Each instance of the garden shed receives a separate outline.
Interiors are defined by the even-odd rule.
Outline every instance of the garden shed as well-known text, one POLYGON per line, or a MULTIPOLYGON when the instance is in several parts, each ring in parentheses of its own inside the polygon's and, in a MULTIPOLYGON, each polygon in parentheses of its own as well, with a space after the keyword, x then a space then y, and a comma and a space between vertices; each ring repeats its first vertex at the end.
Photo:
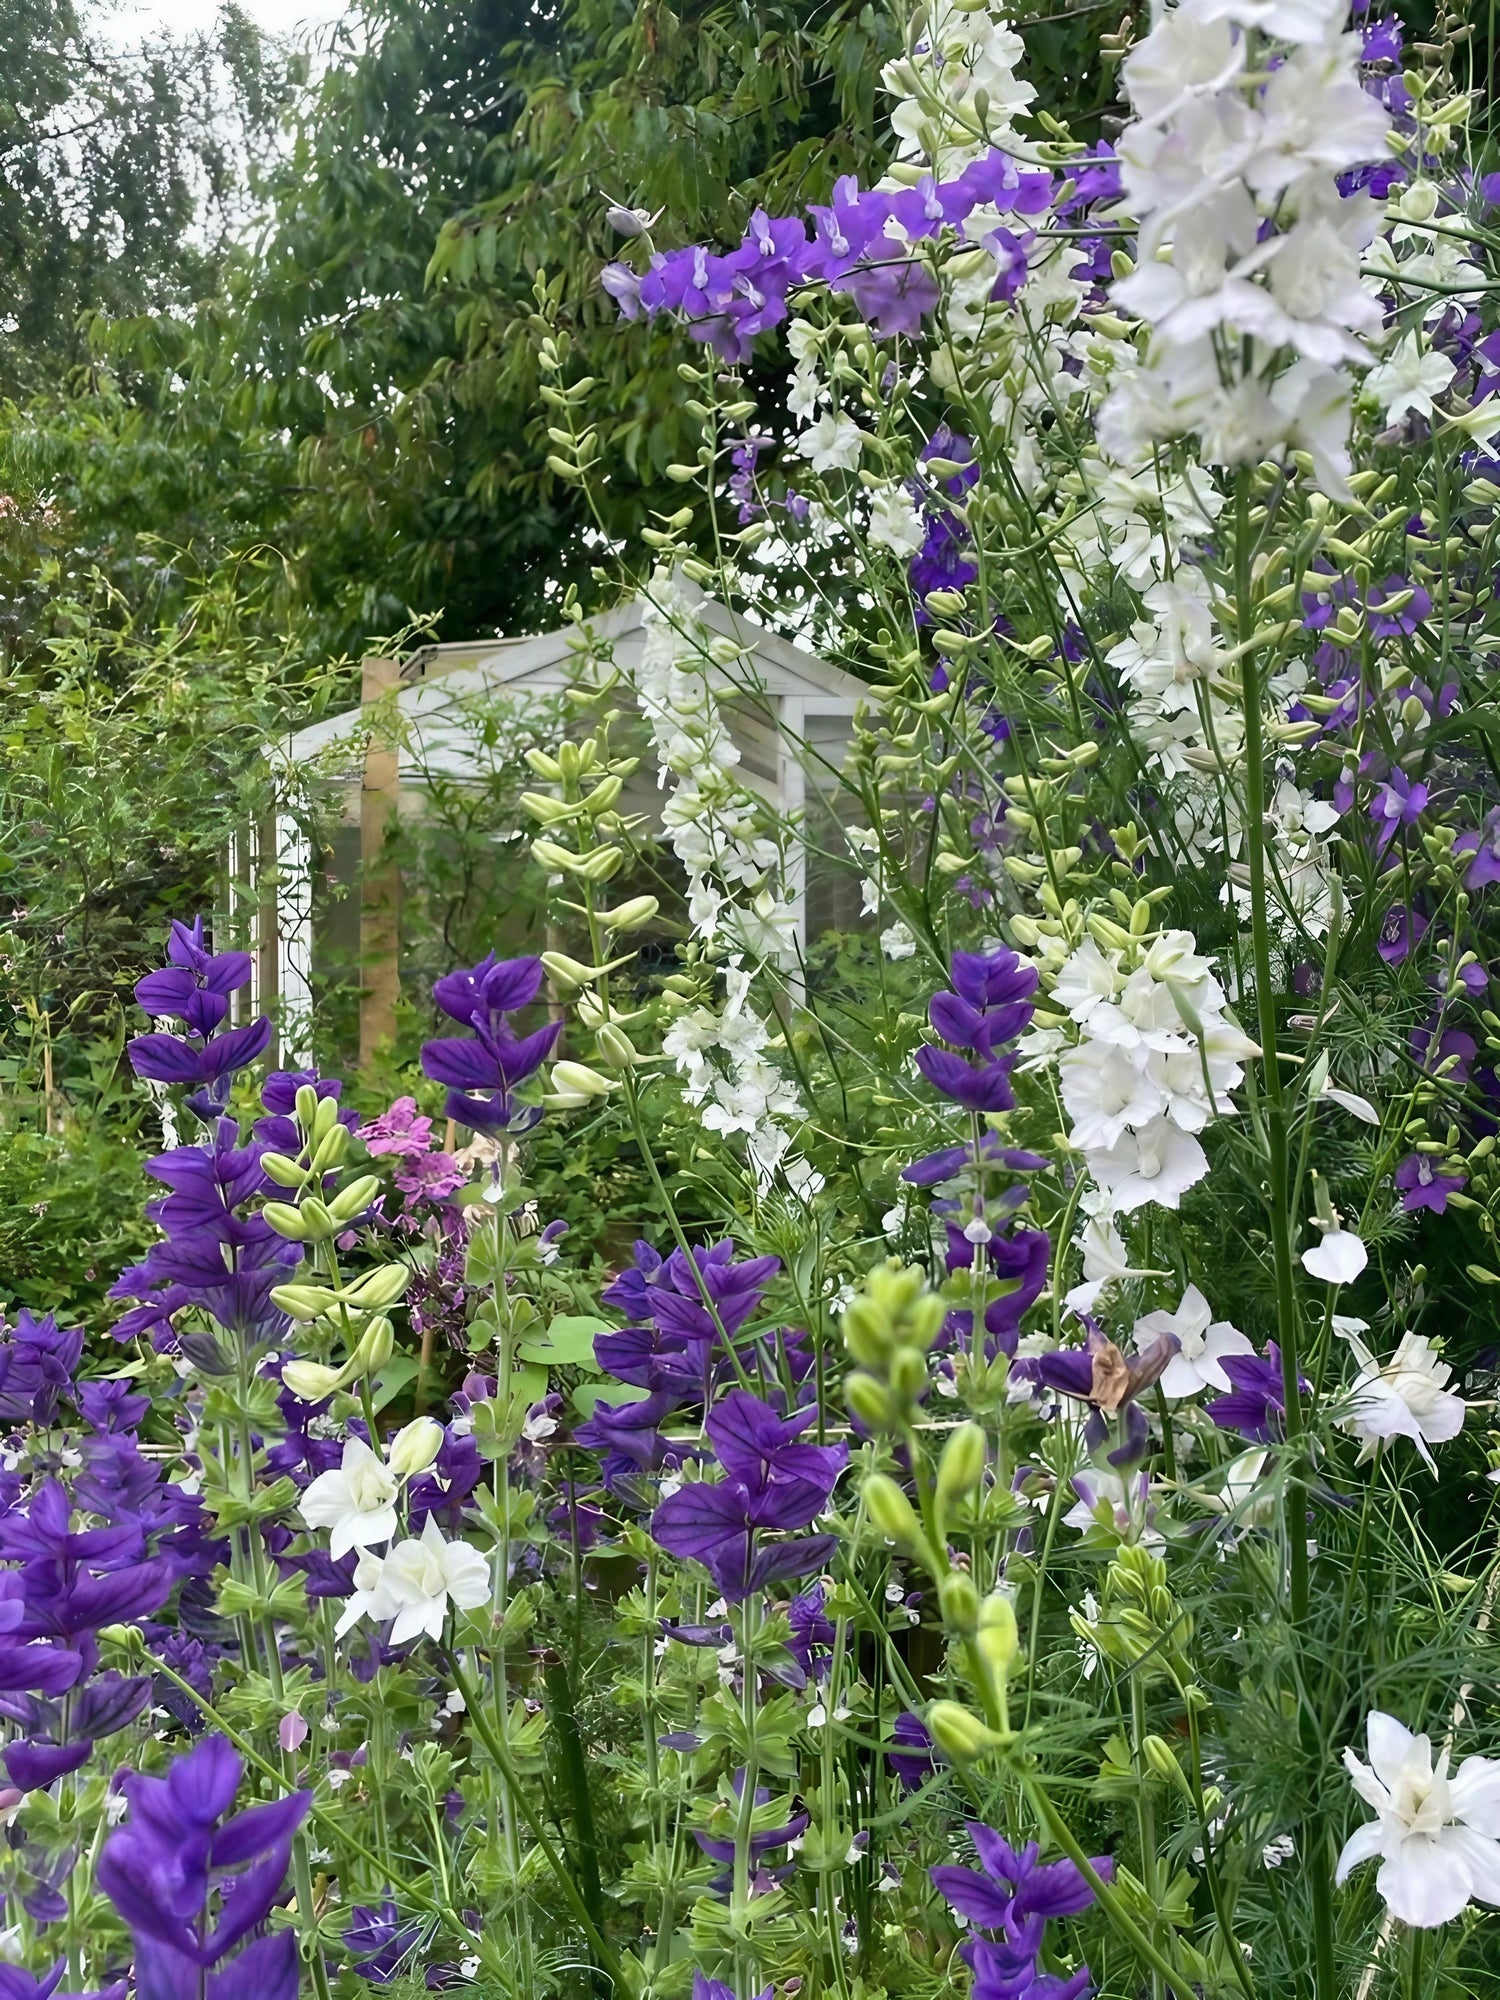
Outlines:
MULTIPOLYGON (((402 981, 403 833, 429 814, 435 790, 449 797, 483 783, 483 770, 509 758, 520 789, 535 783, 523 763, 524 740, 547 741, 593 728, 592 713, 565 698, 581 673, 580 630, 572 625, 544 634, 429 645, 402 659, 365 659, 360 703, 287 736, 271 753, 276 807, 230 845, 226 885, 228 915, 254 955, 250 1009, 274 1008, 281 1031, 281 1060, 308 1061, 315 985, 337 959, 358 996, 358 1041, 362 1061, 393 1036, 402 981), (314 796, 323 803, 316 833, 306 805, 314 796)), ((704 597, 695 612, 708 634, 733 642, 734 656, 707 672, 741 757, 740 775, 780 811, 803 816, 788 883, 797 910, 799 942, 857 921, 857 878, 834 858, 842 848, 838 783, 859 703, 869 697, 863 683, 790 640, 704 597)), ((628 719, 639 714, 632 692, 646 637, 646 600, 638 597, 589 623, 592 657, 609 661, 621 676, 608 701, 628 719)), ((620 803, 659 833, 661 797, 649 748, 620 803)), ((493 868, 518 884, 527 864, 523 814, 493 850, 493 868)))

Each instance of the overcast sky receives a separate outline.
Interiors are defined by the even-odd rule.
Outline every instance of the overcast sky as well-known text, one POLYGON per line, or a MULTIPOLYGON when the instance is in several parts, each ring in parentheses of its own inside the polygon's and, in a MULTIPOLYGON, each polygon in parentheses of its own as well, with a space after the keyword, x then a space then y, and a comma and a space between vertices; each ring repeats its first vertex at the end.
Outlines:
MULTIPOLYGON (((218 0, 118 0, 113 31, 122 42, 131 42, 163 25, 177 32, 188 32, 210 26, 218 14, 218 0)), ((345 11, 344 0, 241 0, 248 13, 265 30, 279 34, 313 32, 339 17, 345 11)))

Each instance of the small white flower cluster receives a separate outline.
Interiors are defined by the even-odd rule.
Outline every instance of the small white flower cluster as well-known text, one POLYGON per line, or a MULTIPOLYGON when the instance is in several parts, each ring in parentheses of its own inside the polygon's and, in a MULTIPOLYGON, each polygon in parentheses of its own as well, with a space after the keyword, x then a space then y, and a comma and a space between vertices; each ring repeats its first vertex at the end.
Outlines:
POLYGON ((749 1161, 763 1190, 779 1171, 794 1194, 806 1200, 822 1182, 814 1170, 792 1152, 792 1131, 807 1115, 794 1087, 769 1057, 772 1030, 748 1001, 753 972, 743 964, 744 953, 760 960, 781 958, 795 942, 796 910, 783 894, 781 850, 761 832, 757 800, 733 775, 740 759, 708 677, 718 643, 697 617, 686 592, 669 576, 658 574, 651 587, 637 691, 657 747, 659 783, 674 788, 662 815, 673 849, 689 875, 688 917, 695 934, 710 946, 725 939, 735 948, 725 969, 726 997, 722 1012, 699 1006, 680 1015, 664 1036, 663 1051, 685 1079, 687 1100, 703 1108, 705 1129, 745 1135, 749 1161))
POLYGON ((681 1013, 664 1034, 663 1051, 684 1078, 687 1101, 701 1107, 704 1129, 745 1136, 748 1157, 763 1190, 779 1170, 794 1194, 805 1200, 815 1193, 822 1180, 806 1161, 792 1153, 792 1137, 785 1125, 799 1125, 807 1115, 795 1089, 765 1053, 773 1040, 768 1025, 747 1002, 753 974, 736 962, 725 969, 726 1001, 721 1013, 702 1006, 681 1013))
MULTIPOLYGON (((1176 929, 1134 946, 1102 950, 1091 936, 1069 954, 1052 976, 1053 1007, 1065 1011, 1079 1037, 1058 1056, 1062 1101, 1071 1121, 1071 1141, 1084 1155, 1089 1174, 1115 1213, 1128 1214, 1149 1203, 1175 1210, 1183 1193, 1208 1173, 1208 1160, 1198 1137, 1212 1118, 1230 1110, 1229 1093, 1243 1080, 1242 1061, 1260 1052, 1229 1015, 1224 991, 1190 933, 1176 929)), ((1105 1258, 1115 1254, 1106 1232, 1095 1247, 1105 1258)))
POLYGON ((1153 329, 1145 361, 1120 377, 1100 416, 1100 437, 1110 454, 1131 465, 1145 460, 1153 444, 1195 431, 1209 463, 1249 466, 1294 447, 1308 452, 1323 490, 1347 498, 1350 386, 1341 364, 1368 362, 1364 339, 1382 327, 1381 306, 1361 282, 1361 257, 1376 235, 1377 207, 1365 194, 1342 195, 1336 176, 1384 155, 1388 115, 1359 82, 1360 37, 1344 33, 1345 0, 1179 0, 1128 58, 1122 75, 1135 117, 1118 142, 1126 210, 1140 224, 1136 268, 1113 286, 1113 301, 1153 329), (1237 360, 1244 340, 1252 346, 1248 367, 1237 360), (1276 357, 1289 352, 1293 360, 1278 374, 1276 357))
POLYGON ((991 146, 1014 140, 1013 121, 1027 112, 1036 90, 1015 73, 1026 52, 1022 40, 1003 18, 993 16, 983 7, 963 8, 948 0, 939 0, 929 11, 922 39, 910 55, 885 65, 881 81, 898 100, 891 121, 900 160, 925 161, 939 181, 955 175, 991 146), (983 93, 985 101, 983 116, 975 100, 983 93))
POLYGON ((763 814, 756 796, 734 775, 742 755, 733 741, 710 683, 710 667, 739 653, 732 641, 719 641, 703 627, 685 590, 671 576, 658 573, 651 585, 645 619, 646 639, 634 688, 655 740, 660 787, 673 787, 662 816, 671 844, 689 877, 688 916, 695 933, 711 944, 722 934, 761 958, 784 952, 795 937, 795 912, 780 890, 783 860, 780 848, 763 830, 763 814))

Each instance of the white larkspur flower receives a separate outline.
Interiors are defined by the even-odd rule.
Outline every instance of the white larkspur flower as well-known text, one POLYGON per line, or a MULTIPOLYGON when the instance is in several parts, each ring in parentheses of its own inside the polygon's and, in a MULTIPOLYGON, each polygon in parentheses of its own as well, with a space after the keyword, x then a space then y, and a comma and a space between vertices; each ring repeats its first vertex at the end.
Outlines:
POLYGON ((1450 1441, 1463 1427, 1467 1409, 1462 1399, 1445 1388, 1453 1372, 1423 1335, 1407 1332, 1389 1361, 1379 1363, 1356 1333, 1344 1334, 1361 1367, 1352 1389, 1354 1403, 1343 1427, 1363 1440, 1360 1460, 1372 1456, 1381 1440, 1401 1436, 1410 1438, 1425 1461, 1436 1470, 1428 1445, 1450 1441))
POLYGON ((869 528, 870 540, 904 559, 916 554, 922 545, 925 531, 920 517, 907 494, 900 487, 889 487, 875 493, 871 501, 869 528))
POLYGON ((1138 1132, 1126 1131, 1112 1147, 1086 1153, 1088 1169, 1098 1184, 1108 1192, 1117 1211, 1128 1214, 1150 1202, 1173 1210, 1179 1206, 1181 1195, 1207 1174, 1210 1163, 1199 1141, 1165 1117, 1155 1118, 1138 1132))
POLYGON ((425 1634, 435 1639, 441 1638, 450 1603, 456 1609, 476 1609, 487 1601, 490 1591, 490 1570, 484 1555, 464 1542, 445 1540, 429 1514, 421 1537, 405 1538, 384 1559, 363 1555, 355 1572, 355 1588, 335 1631, 340 1636, 362 1616, 377 1622, 394 1619, 389 1643, 397 1647, 425 1634))
POLYGON ((1253 1343, 1228 1321, 1213 1321, 1210 1305, 1197 1286, 1189 1284, 1176 1311, 1155 1310, 1137 1321, 1132 1335, 1138 1352, 1151 1348, 1164 1335, 1176 1336, 1179 1346, 1159 1380, 1164 1395, 1175 1400, 1191 1396, 1208 1387, 1227 1394, 1233 1386, 1219 1364, 1222 1355, 1254 1353, 1253 1343))
POLYGON ((317 1476, 304 1491, 299 1508, 309 1527, 330 1529, 329 1554, 336 1562, 355 1548, 363 1550, 389 1541, 397 1532, 396 1498, 400 1482, 381 1456, 362 1439, 351 1437, 345 1443, 340 1467, 317 1476))
POLYGON ((1445 392, 1457 374, 1454 363, 1443 353, 1425 348, 1416 332, 1406 334, 1390 356, 1370 371, 1365 380, 1365 390, 1384 407, 1386 423, 1394 423, 1408 413, 1430 418, 1434 413, 1434 399, 1445 392))
POLYGON ((858 465, 866 435, 852 419, 842 411, 824 411, 797 439, 795 449, 798 455, 810 461, 813 470, 819 474, 837 470, 853 471, 858 465))
POLYGON ((1335 1879, 1341 1885, 1353 1868, 1374 1857, 1382 1860, 1376 1886, 1393 1918, 1417 1928, 1432 1928, 1454 1919, 1473 1901, 1500 1907, 1500 1760, 1469 1756, 1450 1778, 1446 1748, 1434 1764, 1428 1736, 1414 1735, 1390 1715, 1374 1710, 1367 1720, 1368 1766, 1347 1748, 1343 1759, 1357 1793, 1378 1815, 1353 1834, 1340 1853, 1335 1879))
POLYGON ((1342 1285, 1352 1282, 1366 1267, 1368 1256, 1365 1246, 1356 1233, 1339 1228, 1327 1230, 1320 1242, 1301 1253, 1301 1263, 1310 1274, 1332 1285, 1342 1285))

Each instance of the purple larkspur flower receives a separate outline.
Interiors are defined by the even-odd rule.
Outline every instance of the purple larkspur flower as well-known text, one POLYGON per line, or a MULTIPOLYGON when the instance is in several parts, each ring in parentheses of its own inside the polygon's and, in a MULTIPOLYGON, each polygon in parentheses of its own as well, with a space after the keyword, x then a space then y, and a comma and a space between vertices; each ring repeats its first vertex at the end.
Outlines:
POLYGON ((87 1993, 59 1991, 67 1962, 60 1957, 47 1973, 38 1978, 21 1967, 7 1963, 0 1965, 0 2000, 124 2000, 128 1984, 123 1976, 103 1988, 87 1993))
POLYGON ((1405 1157, 1395 1171, 1395 1185, 1402 1194, 1402 1208, 1409 1213, 1425 1208, 1436 1214, 1445 1213, 1450 1195, 1457 1193, 1466 1185, 1467 1176, 1460 1174, 1446 1174, 1440 1171, 1432 1158, 1425 1154, 1414 1152, 1405 1157))
POLYGON ((1158 1380, 1182 1344, 1176 1335, 1161 1334, 1146 1351, 1128 1357, 1096 1327, 1091 1330, 1083 1348, 1054 1350, 1013 1362, 1011 1379, 1025 1381, 1086 1402, 1110 1416, 1131 1404, 1158 1380))
MULTIPOLYGON (((1051 1258, 1051 1239, 1044 1230, 1025 1228, 993 1233, 982 1247, 970 1241, 961 1228, 951 1221, 945 1223, 947 1239, 946 1263, 949 1271, 972 1269, 981 1256, 989 1274, 1004 1287, 1001 1296, 990 1300, 984 1309, 985 1351, 991 1360, 1000 1352, 1015 1355, 1021 1320, 1045 1288, 1051 1258)), ((972 1337, 972 1310, 958 1307, 944 1321, 944 1335, 967 1347, 972 1337)))
POLYGON ((1377 954, 1388 964, 1397 964, 1404 961, 1429 928, 1429 921, 1420 911, 1398 904, 1389 909, 1382 921, 1376 944, 1377 954))
POLYGON ((224 1817, 231 1811, 243 1774, 243 1762, 225 1737, 212 1734, 174 1761, 164 1779, 129 1773, 121 1780, 129 1806, 128 1818, 107 1840, 98 1860, 97 1879, 133 1935, 138 1990, 158 2000, 202 2000, 206 1983, 208 2000, 296 2000, 299 1981, 296 1931, 288 1927, 245 1941, 265 1924, 283 1889, 294 1837, 313 1803, 307 1790, 224 1817))
POLYGON ((536 1107, 522 1107, 514 1094, 548 1059, 562 1030, 562 1022, 552 1022, 526 1036, 517 1036, 508 1017, 536 1000, 544 976, 541 961, 535 956, 499 962, 493 952, 473 968, 454 972, 435 981, 432 995, 443 1012, 472 1031, 470 1037, 433 1039, 421 1047, 423 1073, 450 1089, 445 1112, 456 1122, 485 1133, 515 1132, 531 1128, 541 1115, 536 1107))
POLYGON ((1367 64, 1387 62, 1398 63, 1402 60, 1403 28, 1400 19, 1395 16, 1387 16, 1379 20, 1366 23, 1362 30, 1361 60, 1367 64))
POLYGON ((183 1024, 183 1036, 157 1030, 134 1038, 126 1049, 135 1072, 146 1080, 192 1087, 186 1104, 199 1116, 211 1120, 227 1101, 231 1073, 255 1060, 269 1044, 272 1023, 265 1016, 236 1028, 227 1025, 231 994, 250 982, 250 954, 238 951, 215 954, 206 949, 201 915, 189 926, 173 919, 168 946, 169 965, 138 980, 135 991, 138 1004, 152 1019, 173 1019, 183 1024))
POLYGON ((1396 767, 1378 790, 1367 811, 1377 827, 1377 853, 1384 855, 1400 830, 1417 824, 1429 801, 1429 789, 1424 781, 1408 779, 1402 768, 1396 767))
MULTIPOLYGON (((1217 1363, 1233 1384, 1230 1393, 1212 1400, 1205 1406, 1210 1419, 1221 1429, 1232 1429, 1257 1442, 1268 1443, 1284 1434, 1286 1410, 1280 1352, 1276 1342, 1269 1342, 1264 1356, 1223 1354, 1217 1363)), ((1299 1376, 1299 1393, 1308 1394, 1312 1385, 1299 1376)))
POLYGON ((1455 1027, 1439 1029, 1439 1016, 1435 1015, 1412 1031, 1409 1040, 1411 1054, 1418 1067, 1432 1075, 1443 1067, 1445 1078, 1461 1085, 1467 1081, 1477 1050, 1475 1038, 1466 1031, 1455 1027))
POLYGON ((1492 885, 1500 880, 1500 808, 1492 808, 1485 816, 1478 827, 1460 833, 1453 843, 1453 854, 1472 856, 1465 874, 1465 886, 1471 890, 1492 885))
POLYGON ((937 1765, 937 1754, 930 1734, 921 1718, 912 1711, 903 1711, 896 1718, 891 1731, 890 1746, 885 1755, 904 1791, 916 1790, 931 1776, 937 1765))
MULTIPOLYGON (((810 1815, 804 1811, 795 1812, 781 1825, 752 1831, 749 1844, 752 1863, 758 1863, 767 1855, 783 1849, 802 1835, 810 1822, 810 1815)), ((695 1830, 694 1838, 705 1855, 727 1867, 733 1863, 735 1856, 734 1838, 723 1839, 695 1830)), ((734 1773, 732 1783, 736 1798, 743 1798, 746 1774, 742 1767, 734 1773)), ((754 1806, 761 1807, 770 1804, 771 1794, 767 1787, 757 1787, 754 1794, 754 1806)))
POLYGON ((350 1912, 351 1921, 342 1934, 342 1942, 354 1961, 354 1969, 362 1979, 376 1984, 387 1984, 402 1971, 422 1938, 421 1924, 401 1922, 396 1903, 388 1898, 378 1907, 357 1904, 350 1912))
POLYGON ((822 1563, 834 1543, 827 1535, 759 1546, 760 1531, 803 1530, 823 1511, 849 1455, 845 1445, 820 1446, 799 1441, 817 1414, 811 1408, 784 1419, 747 1391, 735 1389, 707 1415, 704 1428, 727 1477, 719 1482, 694 1481, 683 1485, 660 1503, 650 1523, 651 1536, 670 1553, 699 1561, 708 1568, 724 1597, 738 1601, 772 1581, 804 1575, 822 1563))
MULTIPOLYGON (((1041 1863, 1037 1843, 1028 1843, 1019 1853, 996 1831, 976 1821, 966 1825, 982 1867, 977 1870, 952 1864, 929 1869, 932 1882, 952 1908, 979 1929, 1000 1930, 1031 1917, 1049 1918, 1076 1914, 1092 1906, 1096 1894, 1070 1859, 1041 1863)), ((1106 1882, 1113 1880, 1113 1862, 1108 1856, 1094 1857, 1091 1867, 1106 1882)))
POLYGON ((1371 634, 1378 638, 1409 636, 1432 614, 1432 600, 1430 594, 1420 585, 1413 586, 1398 573, 1387 576, 1382 585, 1373 585, 1368 593, 1367 606, 1371 634), (1386 613, 1381 608, 1391 599, 1410 590, 1412 600, 1396 612, 1386 613))

